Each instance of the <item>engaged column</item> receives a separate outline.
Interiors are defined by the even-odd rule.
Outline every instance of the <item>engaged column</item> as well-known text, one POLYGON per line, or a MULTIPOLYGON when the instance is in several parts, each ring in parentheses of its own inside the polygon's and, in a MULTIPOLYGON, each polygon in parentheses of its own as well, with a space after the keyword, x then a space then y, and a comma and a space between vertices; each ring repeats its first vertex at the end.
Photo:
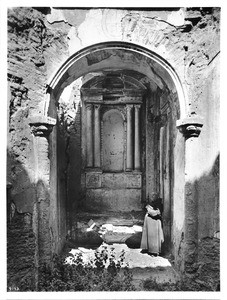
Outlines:
POLYGON ((87 122, 86 131, 86 136, 87 140, 86 147, 87 167, 93 167, 93 130, 92 121, 93 109, 93 105, 91 104, 87 104, 86 107, 86 124, 87 122))
POLYGON ((133 147, 132 126, 132 111, 133 105, 128 105, 126 106, 127 112, 127 144, 126 161, 126 171, 132 171, 133 165, 133 147))
POLYGON ((134 143, 135 141, 134 152, 134 168, 136 171, 140 171, 140 120, 139 116, 140 110, 140 105, 135 105, 135 136, 134 143))
POLYGON ((101 167, 100 150, 100 114, 100 105, 94 105, 94 167, 100 168, 101 167))

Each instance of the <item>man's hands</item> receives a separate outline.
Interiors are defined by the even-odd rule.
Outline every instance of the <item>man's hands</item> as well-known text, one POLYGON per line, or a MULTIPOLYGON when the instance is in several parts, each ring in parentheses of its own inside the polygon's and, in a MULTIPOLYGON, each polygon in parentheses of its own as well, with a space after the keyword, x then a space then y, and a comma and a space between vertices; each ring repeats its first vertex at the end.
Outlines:
POLYGON ((148 205, 146 207, 148 214, 152 216, 156 216, 160 214, 161 214, 159 209, 155 210, 152 206, 148 205))

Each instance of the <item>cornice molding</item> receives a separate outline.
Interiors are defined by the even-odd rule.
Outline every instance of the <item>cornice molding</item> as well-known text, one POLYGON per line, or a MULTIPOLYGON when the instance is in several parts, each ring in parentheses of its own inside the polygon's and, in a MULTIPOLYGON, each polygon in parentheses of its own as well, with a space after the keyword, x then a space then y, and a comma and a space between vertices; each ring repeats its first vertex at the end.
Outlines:
POLYGON ((177 121, 177 127, 184 136, 187 139, 193 137, 198 137, 200 134, 201 130, 203 126, 203 118, 197 115, 191 115, 183 119, 177 121))
POLYGON ((43 136, 48 137, 51 132, 53 128, 56 124, 56 119, 49 117, 41 115, 35 115, 31 117, 30 118, 29 123, 32 133, 36 136, 43 136))

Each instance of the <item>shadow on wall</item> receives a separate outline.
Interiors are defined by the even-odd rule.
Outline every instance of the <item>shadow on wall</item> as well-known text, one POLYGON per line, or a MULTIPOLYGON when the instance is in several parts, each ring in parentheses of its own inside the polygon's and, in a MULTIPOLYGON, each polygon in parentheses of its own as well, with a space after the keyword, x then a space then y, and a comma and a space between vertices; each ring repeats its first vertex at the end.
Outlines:
POLYGON ((199 222, 199 226, 200 230, 198 234, 199 238, 205 235, 210 236, 214 236, 215 233, 219 232, 220 228, 219 219, 220 219, 219 214, 219 200, 220 182, 219 177, 220 155, 218 154, 209 173, 203 176, 198 180, 195 183, 196 188, 198 196, 197 200, 198 200, 199 211, 198 214, 199 222), (210 218, 206 217, 210 215, 210 218))
POLYGON ((82 164, 81 141, 81 103, 77 104, 77 109, 74 103, 70 103, 70 105, 64 104, 59 105, 58 119, 59 117, 58 126, 57 159, 58 171, 58 186, 59 198, 60 200, 65 199, 64 203, 66 204, 67 218, 67 226, 69 230, 72 226, 72 222, 73 214, 79 210, 82 204, 83 198, 84 198, 81 191, 81 172, 82 164))
POLYGON ((31 182, 29 175, 20 161, 19 163, 18 157, 8 151, 7 154, 7 285, 8 291, 23 290, 36 290, 38 282, 38 266, 49 259, 51 252, 50 228, 49 219, 49 210, 50 204, 47 189, 44 182, 40 180, 36 183, 31 182))
POLYGON ((187 231, 189 236, 189 241, 185 240, 186 244, 185 269, 186 273, 191 275, 196 284, 199 284, 201 290, 214 291, 220 286, 220 241, 219 232, 220 228, 219 219, 219 156, 218 154, 209 173, 205 174, 198 179, 194 181, 191 187, 192 195, 191 202, 186 209, 191 210, 190 215, 191 213, 190 219, 193 215, 193 224, 190 220, 186 220, 187 231))
POLYGON ((198 229, 199 227, 198 236, 198 270, 197 274, 203 281, 205 286, 213 290, 220 285, 220 222, 219 199, 219 191, 220 187, 219 174, 219 154, 215 160, 215 161, 211 170, 207 175, 202 177, 195 183, 198 194, 198 229))
MULTIPOLYGON (((14 290, 17 288, 26 290, 26 287, 35 287, 37 283, 37 276, 35 271, 38 264, 37 251, 38 246, 35 234, 35 217, 40 220, 40 216, 34 216, 34 209, 37 197, 35 184, 31 182, 28 173, 14 154, 8 152, 7 155, 7 250, 7 267, 8 289, 14 290)), ((210 172, 197 180, 193 183, 194 195, 197 204, 197 208, 195 218, 198 223, 195 239, 199 243, 190 249, 186 260, 187 269, 194 275, 196 280, 200 281, 201 286, 201 290, 215 290, 215 287, 219 285, 220 279, 219 234, 219 155, 218 155, 210 172), (195 265, 195 254, 197 258, 195 265)), ((45 185, 40 181, 39 183, 44 189, 45 194, 45 185)), ((43 237, 43 243, 49 242, 45 240, 45 234, 43 237)))
POLYGON ((7 282, 8 290, 22 289, 26 285, 35 287, 35 279, 34 275, 35 263, 36 241, 32 226, 33 207, 36 199, 35 186, 30 180, 26 171, 22 165, 12 153, 8 152, 7 155, 7 282))

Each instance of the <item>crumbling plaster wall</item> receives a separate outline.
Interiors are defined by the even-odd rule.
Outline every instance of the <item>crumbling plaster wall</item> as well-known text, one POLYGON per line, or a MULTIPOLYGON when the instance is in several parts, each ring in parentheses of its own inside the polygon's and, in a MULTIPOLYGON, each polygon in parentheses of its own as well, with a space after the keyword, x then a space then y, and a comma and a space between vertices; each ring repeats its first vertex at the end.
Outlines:
MULTIPOLYGON (((185 91, 187 113, 195 113, 204 117, 204 124, 197 150, 194 157, 196 188, 196 196, 199 200, 199 216, 202 216, 199 223, 198 236, 200 240, 208 236, 213 239, 212 234, 218 230, 218 204, 218 165, 215 161, 218 154, 218 96, 219 92, 217 87, 218 77, 219 36, 219 9, 203 8, 188 8, 161 10, 152 9, 143 11, 139 9, 130 10, 120 9, 76 9, 34 8, 10 8, 8 14, 8 64, 9 84, 11 95, 9 102, 10 111, 8 145, 9 160, 8 173, 8 181, 12 183, 11 194, 11 199, 19 213, 28 213, 32 216, 36 198, 35 187, 36 183, 34 146, 29 124, 29 117, 37 113, 43 114, 45 103, 46 84, 56 72, 67 58, 84 47, 97 43, 109 41, 121 41, 134 43, 145 47, 157 53, 170 63, 178 75, 185 91), (215 213, 211 217, 210 209, 215 206, 215 213), (21 176, 21 170, 26 173, 25 180, 21 176), (209 185, 205 179, 204 174, 209 177, 209 185), (215 188, 211 196, 211 190, 208 185, 215 188), (207 213, 202 214, 205 205, 207 213), (216 168, 211 169, 214 163, 216 168)), ((180 236, 184 230, 183 223, 177 224, 175 232, 180 236)), ((180 199, 176 199, 176 203, 180 203, 180 199)))
POLYGON ((60 197, 65 199, 67 215, 67 225, 71 228, 71 223, 72 211, 77 210, 80 205, 81 195, 81 167, 82 163, 81 140, 81 102, 80 95, 81 79, 79 79, 74 82, 63 92, 59 101, 58 112, 59 125, 58 138, 58 174, 59 180, 58 185, 62 195, 60 197))

